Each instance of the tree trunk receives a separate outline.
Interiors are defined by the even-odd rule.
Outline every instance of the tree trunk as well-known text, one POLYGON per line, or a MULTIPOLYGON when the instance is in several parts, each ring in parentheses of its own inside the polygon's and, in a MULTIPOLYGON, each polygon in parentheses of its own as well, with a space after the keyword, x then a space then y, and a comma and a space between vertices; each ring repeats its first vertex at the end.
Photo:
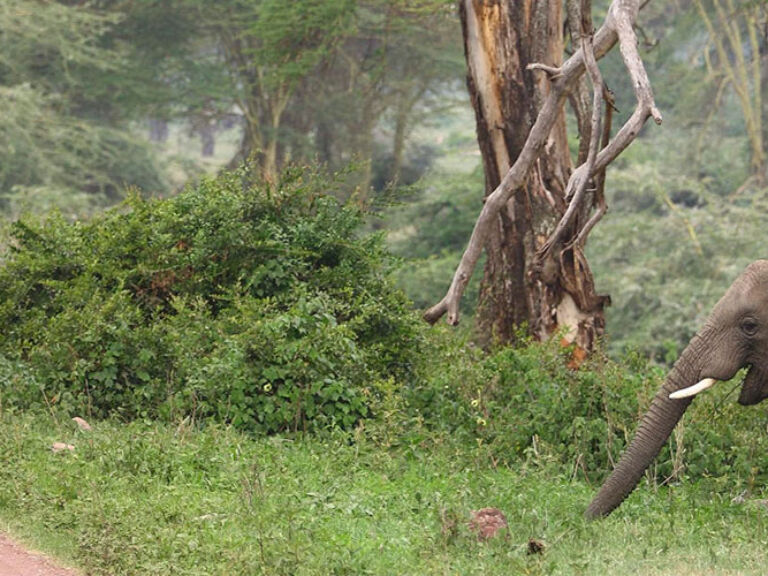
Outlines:
POLYGON ((246 123, 238 152, 228 164, 228 169, 233 169, 242 162, 249 160, 254 161, 259 168, 262 176, 267 181, 274 182, 281 168, 278 164, 278 139, 281 119, 288 98, 280 99, 277 104, 270 107, 271 102, 257 99, 263 96, 254 88, 254 95, 244 108, 246 123))
POLYGON ((406 135, 406 129, 410 111, 404 102, 405 98, 401 97, 396 109, 395 128, 393 139, 393 158, 389 178, 391 183, 395 184, 399 183, 402 168, 405 149, 406 135))
POLYGON ((374 109, 374 98, 370 95, 366 95, 365 99, 362 106, 358 136, 357 152, 361 165, 358 178, 358 193, 360 201, 362 202, 368 199, 373 178, 374 135, 374 130, 376 122, 376 115, 374 109))
POLYGON ((395 129, 393 137, 393 158, 392 165, 390 169, 390 182, 395 183, 399 183, 402 170, 407 137, 409 132, 408 128, 411 123, 411 116, 415 106, 423 96, 425 91, 424 87, 417 87, 413 92, 406 90, 400 94, 395 105, 395 129))
POLYGON ((202 157, 209 158, 213 157, 215 154, 215 135, 216 129, 215 122, 209 119, 205 119, 198 127, 198 132, 200 136, 202 145, 201 152, 202 157))
POLYGON ((334 133, 331 121, 323 116, 319 116, 317 123, 315 133, 316 148, 318 159, 321 163, 329 167, 336 167, 341 163, 337 160, 337 156, 334 152, 334 133))
MULTIPOLYGON (((511 342, 523 325, 537 339, 546 339, 562 328, 566 328, 566 339, 589 351, 604 328, 603 309, 609 299, 595 294, 591 271, 580 247, 570 245, 587 217, 592 202, 585 202, 583 212, 577 215, 560 243, 542 265, 535 265, 536 253, 550 236, 566 209, 565 189, 572 169, 565 129, 565 113, 561 110, 545 148, 523 187, 517 189, 500 214, 485 246, 487 259, 481 287, 477 321, 478 332, 484 341, 511 342)), ((460 0, 460 11, 468 70, 467 83, 476 118, 477 135, 484 165, 486 197, 497 187, 522 150, 549 87, 546 76, 526 70, 527 64, 536 63, 557 66, 562 65, 563 45, 562 3, 558 0, 460 0)))
POLYGON ((163 143, 167 141, 169 133, 169 128, 168 123, 166 120, 158 118, 149 118, 149 137, 151 141, 156 142, 163 143))

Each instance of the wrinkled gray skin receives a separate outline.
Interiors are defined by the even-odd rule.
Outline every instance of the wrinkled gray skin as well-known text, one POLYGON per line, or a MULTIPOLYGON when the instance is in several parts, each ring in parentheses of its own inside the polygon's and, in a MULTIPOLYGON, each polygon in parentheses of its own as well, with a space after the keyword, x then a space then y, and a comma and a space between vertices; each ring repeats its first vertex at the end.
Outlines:
POLYGON ((738 402, 744 406, 756 404, 768 397, 768 260, 760 260, 751 264, 736 280, 717 304, 704 325, 692 339, 673 367, 640 423, 634 438, 611 474, 587 509, 586 516, 592 518, 605 516, 618 507, 634 488, 646 469, 655 458, 689 405, 694 398, 669 399, 670 393, 690 386, 706 378, 725 380, 732 378, 743 367, 750 367, 742 385, 738 402))

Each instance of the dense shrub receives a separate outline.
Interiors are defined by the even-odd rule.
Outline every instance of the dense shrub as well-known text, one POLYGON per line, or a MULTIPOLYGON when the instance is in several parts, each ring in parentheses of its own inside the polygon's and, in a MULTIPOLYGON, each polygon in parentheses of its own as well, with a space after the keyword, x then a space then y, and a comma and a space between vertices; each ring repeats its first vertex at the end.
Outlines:
MULTIPOLYGON (((43 385, 37 400, 86 407, 95 415, 215 417, 252 430, 273 431, 333 423, 349 426, 368 413, 369 381, 390 376, 400 381, 409 374, 418 351, 417 323, 404 296, 390 281, 391 262, 380 237, 357 234, 365 212, 354 205, 342 205, 327 193, 334 184, 319 173, 295 169, 275 185, 254 182, 246 168, 202 183, 168 200, 145 200, 133 194, 123 206, 87 222, 70 223, 60 216, 21 220, 13 226, 11 246, 0 274, 0 321, 5 328, 0 351, 9 361, 24 361, 43 385)), ((5 387, 5 402, 29 403, 30 398, 5 387)))
MULTIPOLYGON (((476 448, 480 457, 497 465, 519 466, 521 462, 554 468, 559 473, 599 482, 610 472, 633 435, 638 423, 664 379, 664 369, 650 364, 641 355, 629 354, 618 363, 598 353, 576 370, 569 368, 570 349, 561 347, 557 339, 547 343, 527 342, 516 348, 506 347, 486 353, 448 335, 435 339, 428 354, 434 364, 431 377, 406 390, 409 404, 428 433, 463 437, 476 448)), ((706 478, 733 488, 768 485, 768 437, 764 434, 768 421, 765 410, 744 408, 735 403, 735 383, 724 383, 696 399, 647 474, 656 483, 675 481, 687 476, 700 480, 706 478)), ((405 440, 415 429, 412 418, 403 428, 405 440)))
POLYGON ((660 374, 647 366, 644 360, 633 356, 625 366, 608 360, 598 353, 590 362, 575 370, 568 367, 571 351, 555 340, 543 344, 529 341, 521 334, 519 347, 503 347, 489 353, 470 347, 456 345, 447 340, 438 345, 444 370, 435 373, 432 379, 410 391, 412 404, 430 424, 440 428, 453 428, 452 433, 470 434, 497 462, 508 463, 531 456, 552 459, 571 468, 575 466, 589 474, 609 469, 611 461, 616 459, 630 438, 639 414, 660 383, 660 374))

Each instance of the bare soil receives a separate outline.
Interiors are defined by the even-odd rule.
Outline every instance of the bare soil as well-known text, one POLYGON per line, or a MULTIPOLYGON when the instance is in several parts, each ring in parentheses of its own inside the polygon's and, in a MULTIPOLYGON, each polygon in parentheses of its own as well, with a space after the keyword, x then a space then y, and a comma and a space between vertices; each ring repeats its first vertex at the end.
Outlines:
POLYGON ((48 558, 42 554, 29 551, 5 535, 0 534, 0 576, 78 576, 78 573, 70 569, 58 567, 48 558))

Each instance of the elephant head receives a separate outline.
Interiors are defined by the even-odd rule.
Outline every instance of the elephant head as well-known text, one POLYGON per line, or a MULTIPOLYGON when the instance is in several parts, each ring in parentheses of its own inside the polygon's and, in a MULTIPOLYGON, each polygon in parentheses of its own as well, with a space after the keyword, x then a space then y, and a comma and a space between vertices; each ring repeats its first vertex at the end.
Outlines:
POLYGON ((731 379, 743 367, 749 367, 738 400, 741 405, 753 405, 768 397, 768 259, 751 263, 736 280, 716 305, 704 325, 692 339, 671 370, 641 421, 633 439, 613 471, 587 509, 586 515, 589 519, 605 516, 618 507, 634 488, 646 469, 656 457, 695 395, 712 386, 718 381, 731 379))

